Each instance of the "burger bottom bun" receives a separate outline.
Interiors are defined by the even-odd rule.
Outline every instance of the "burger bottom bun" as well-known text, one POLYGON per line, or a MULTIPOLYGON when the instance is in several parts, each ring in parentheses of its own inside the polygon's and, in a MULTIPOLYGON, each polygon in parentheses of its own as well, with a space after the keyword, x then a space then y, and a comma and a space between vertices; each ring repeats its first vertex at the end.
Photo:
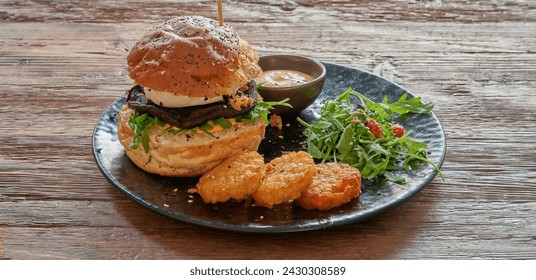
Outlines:
POLYGON ((141 145, 134 151, 130 147, 133 137, 133 133, 128 122, 134 111, 125 105, 119 113, 117 134, 120 142, 123 146, 128 157, 139 167, 147 172, 163 176, 184 177, 191 177, 200 176, 226 159, 242 151, 256 151, 264 137, 265 127, 263 120, 259 118, 255 123, 247 122, 241 123, 228 129, 213 133, 214 137, 204 133, 174 135, 170 133, 159 135, 163 128, 159 127, 149 127, 149 152, 146 153, 141 145))

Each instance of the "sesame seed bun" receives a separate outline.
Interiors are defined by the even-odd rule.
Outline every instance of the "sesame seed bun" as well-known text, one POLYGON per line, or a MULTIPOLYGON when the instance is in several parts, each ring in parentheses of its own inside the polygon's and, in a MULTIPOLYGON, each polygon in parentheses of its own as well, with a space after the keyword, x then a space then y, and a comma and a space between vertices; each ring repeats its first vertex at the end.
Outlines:
POLYGON ((232 95, 242 86, 259 75, 261 70, 258 64, 258 55, 246 41, 240 39, 234 29, 227 25, 219 26, 217 21, 199 16, 182 16, 167 21, 150 29, 133 47, 128 57, 129 76, 138 84, 156 91, 168 92, 180 96, 212 98, 223 95, 232 95))

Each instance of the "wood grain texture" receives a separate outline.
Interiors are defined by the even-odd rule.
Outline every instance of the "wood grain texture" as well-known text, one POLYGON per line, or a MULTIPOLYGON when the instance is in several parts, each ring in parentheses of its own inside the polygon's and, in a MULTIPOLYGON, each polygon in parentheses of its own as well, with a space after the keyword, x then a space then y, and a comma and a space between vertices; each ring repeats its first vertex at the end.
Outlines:
POLYGON ((401 206, 369 221, 327 230, 288 234, 246 234, 207 229, 171 220, 145 209, 117 192, 99 172, 91 153, 91 137, 95 124, 106 107, 133 84, 127 75, 126 57, 131 46, 151 25, 178 15, 197 14, 216 18, 216 1, 0 1, 0 181, 0 258, 11 259, 392 259, 536 259, 536 112, 536 3, 532 1, 276 1, 224 1, 225 20, 261 54, 285 53, 306 55, 328 62, 342 64, 382 75, 436 105, 433 111, 441 121, 447 137, 447 155, 442 169, 447 181, 437 178, 419 194, 401 206))

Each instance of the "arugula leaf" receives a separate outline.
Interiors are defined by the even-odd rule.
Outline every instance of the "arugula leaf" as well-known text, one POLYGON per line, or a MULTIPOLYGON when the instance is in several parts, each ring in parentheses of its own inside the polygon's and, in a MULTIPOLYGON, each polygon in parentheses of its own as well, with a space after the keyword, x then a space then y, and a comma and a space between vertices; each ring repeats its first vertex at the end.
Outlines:
POLYGON ((351 151, 353 147, 353 131, 352 124, 349 124, 349 125, 345 127, 338 142, 336 146, 337 151, 341 154, 341 159, 344 159, 351 151))
POLYGON ((130 118, 128 123, 133 132, 133 139, 130 145, 130 149, 136 150, 140 144, 143 146, 145 152, 148 153, 150 148, 149 141, 149 126, 163 126, 164 124, 161 120, 152 117, 146 113, 142 114, 135 112, 130 118))
POLYGON ((270 124, 269 123, 268 115, 270 114, 270 110, 274 108, 275 106, 279 106, 292 107, 288 102, 289 98, 276 102, 272 101, 271 102, 265 101, 259 101, 255 107, 247 114, 243 116, 241 116, 235 119, 239 122, 251 121, 253 124, 258 118, 262 118, 266 125, 270 124))
POLYGON ((386 96, 381 102, 375 102, 363 95, 349 88, 333 100, 326 100, 321 110, 321 118, 310 124, 298 118, 298 122, 306 127, 305 132, 308 139, 308 152, 315 158, 325 162, 330 161, 346 163, 360 169, 363 178, 372 180, 389 181, 400 184, 406 183, 403 177, 395 175, 393 171, 399 170, 399 166, 407 170, 418 163, 424 163, 433 166, 444 180, 443 174, 435 164, 426 158, 426 144, 409 138, 411 131, 407 131, 403 136, 397 137, 391 129, 395 119, 414 113, 423 114, 430 112, 433 107, 432 103, 423 104, 419 97, 408 99, 408 93, 404 94, 397 100, 391 103, 386 96), (352 96, 357 97, 362 102, 357 108, 351 102, 352 96))
POLYGON ((217 138, 210 132, 209 132, 210 130, 214 128, 214 127, 207 122, 208 123, 206 123, 202 125, 197 127, 197 128, 205 133, 210 136, 214 138, 217 138))
POLYGON ((429 112, 434 108, 432 103, 423 104, 420 97, 416 97, 409 100, 407 100, 408 93, 406 93, 401 96, 399 100, 389 104, 388 105, 393 112, 402 115, 409 113, 425 114, 429 112))
POLYGON ((227 129, 232 127, 232 123, 228 119, 221 117, 217 119, 214 119, 212 122, 217 125, 223 127, 221 128, 227 129))

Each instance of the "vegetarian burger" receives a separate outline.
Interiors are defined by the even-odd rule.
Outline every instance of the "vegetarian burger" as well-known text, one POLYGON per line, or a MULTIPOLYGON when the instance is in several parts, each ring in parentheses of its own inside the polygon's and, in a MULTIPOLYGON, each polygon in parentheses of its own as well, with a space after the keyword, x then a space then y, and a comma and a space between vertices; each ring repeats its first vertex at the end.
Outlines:
POLYGON ((148 172, 165 176, 199 176, 236 153, 247 150, 257 150, 265 132, 265 121, 255 113, 258 95, 254 80, 261 72, 258 62, 258 56, 249 44, 240 38, 232 28, 226 25, 220 26, 217 21, 199 16, 184 16, 172 19, 150 29, 133 47, 128 57, 128 65, 129 75, 137 84, 126 93, 126 104, 119 113, 118 124, 118 137, 128 156, 136 165, 148 172))

